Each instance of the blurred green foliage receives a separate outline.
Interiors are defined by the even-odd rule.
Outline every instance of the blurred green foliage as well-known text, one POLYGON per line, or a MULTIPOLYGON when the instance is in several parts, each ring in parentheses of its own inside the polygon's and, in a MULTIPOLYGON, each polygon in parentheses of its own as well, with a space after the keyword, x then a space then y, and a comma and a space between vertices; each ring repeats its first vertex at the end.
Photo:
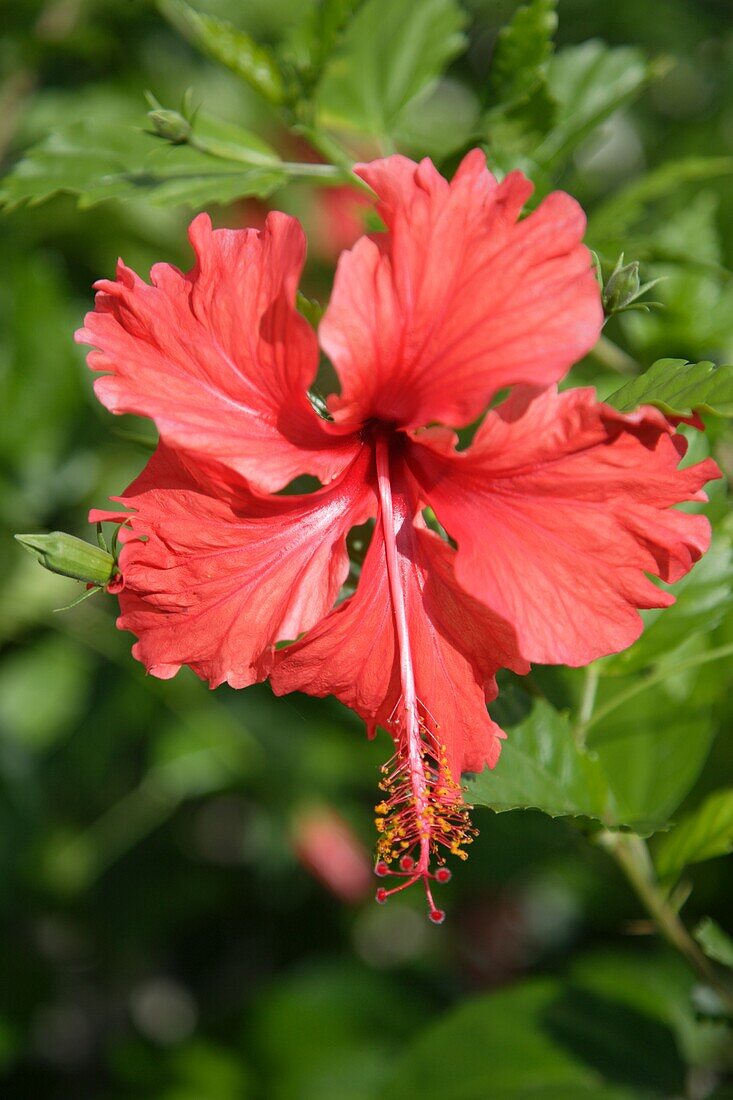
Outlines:
MULTIPOLYGON (((712 487, 713 550, 679 586, 673 609, 646 613, 648 631, 632 649, 584 671, 537 668, 527 684, 506 677, 495 713, 510 734, 497 771, 470 779, 471 798, 506 813, 476 809, 482 835, 450 887, 449 920, 437 931, 407 897, 386 907, 337 901, 310 872, 297 835, 301 811, 312 805, 336 807, 365 853, 371 848, 371 805, 386 738, 368 744, 355 718, 331 701, 273 699, 267 686, 210 694, 189 674, 164 683, 145 676, 129 657, 130 638, 114 631, 114 601, 100 595, 64 616, 51 613, 79 591, 72 581, 41 571, 9 538, 17 530, 66 530, 88 537, 85 512, 125 486, 144 462, 152 435, 145 423, 109 417, 92 399, 90 379, 71 336, 91 302, 90 282, 112 272, 117 255, 142 272, 162 258, 187 266, 185 227, 192 209, 206 203, 220 223, 243 225, 262 219, 265 201, 302 216, 312 244, 305 293, 326 298, 337 248, 330 185, 348 180, 348 162, 393 149, 435 157, 448 172, 468 145, 482 144, 495 171, 524 168, 542 194, 558 184, 576 194, 589 213, 589 239, 606 280, 624 252, 664 307, 610 317, 599 349, 572 373, 624 407, 649 399, 676 413, 731 408, 730 370, 708 368, 733 361, 733 21, 728 0, 536 1, 520 10, 507 0, 323 0, 199 0, 195 9, 179 0, 0 0, 0 152, 8 172, 0 188, 6 206, 0 304, 2 594, 0 601, 0 1072, 7 1097, 179 1100, 361 1100, 439 1096, 448 1100, 636 1100, 679 1096, 722 1100, 733 1094, 733 1047, 723 994, 730 988, 731 849, 733 568, 725 483, 712 487), (719 992, 654 939, 642 903, 662 904, 672 941, 680 905, 719 992), (146 114, 144 90, 190 123, 190 140, 167 144, 146 114), (648 866, 626 863, 652 833, 648 866), (642 376, 638 371, 669 355, 678 363, 642 376)), ((725 420, 710 417, 706 437, 691 432, 693 458, 713 452, 727 475, 733 466, 733 437, 725 420)), ((350 225, 364 210, 346 205, 350 225)))

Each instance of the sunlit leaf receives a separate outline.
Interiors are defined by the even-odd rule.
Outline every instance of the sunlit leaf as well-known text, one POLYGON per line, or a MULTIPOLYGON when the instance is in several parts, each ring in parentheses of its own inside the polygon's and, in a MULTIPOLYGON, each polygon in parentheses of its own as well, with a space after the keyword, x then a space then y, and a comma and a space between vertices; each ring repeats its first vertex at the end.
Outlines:
POLYGON ((382 141, 393 136, 403 109, 428 88, 464 46, 465 15, 453 0, 427 0, 417 5, 411 0, 367 0, 348 25, 338 48, 329 60, 317 91, 318 112, 322 125, 361 133, 366 137, 382 141))
POLYGON ((442 76, 432 87, 429 92, 411 101, 400 114, 395 131, 396 141, 400 149, 418 158, 427 155, 438 161, 457 150, 465 148, 474 133, 480 111, 478 98, 463 82, 442 76))
POLYGON ((158 0, 158 5, 163 15, 187 38, 213 60, 221 64, 246 81, 270 103, 281 104, 285 97, 285 90, 281 73, 274 55, 265 47, 254 41, 250 36, 227 21, 198 11, 183 0, 158 0))
POLYGON ((661 359, 656 362, 642 375, 626 384, 606 399, 607 403, 622 412, 630 412, 644 404, 650 404, 660 408, 667 416, 688 417, 693 413, 702 411, 728 417, 733 416, 733 366, 715 366, 712 362, 689 363, 681 359, 661 359))
POLYGON ((669 680, 647 684, 643 674, 600 681, 598 719, 592 718, 585 730, 544 701, 537 701, 522 719, 514 724, 501 717, 507 734, 497 766, 467 780, 467 800, 498 812, 518 808, 536 808, 551 816, 585 816, 611 827, 627 826, 646 834, 666 826, 670 816, 694 784, 706 758, 713 734, 711 700, 723 687, 708 669, 691 669, 692 681, 675 675, 671 665, 669 680), (679 690, 685 692, 686 706, 680 707, 679 690), (690 683, 697 687, 688 700, 690 683))
POLYGON ((543 701, 537 701, 527 716, 517 725, 510 728, 498 763, 493 770, 487 769, 467 783, 467 797, 470 802, 489 806, 496 812, 520 808, 536 808, 551 816, 585 816, 603 821, 607 824, 618 824, 612 794, 597 760, 579 747, 574 739, 569 718, 543 701))
POLYGON ((526 98, 544 78, 547 65, 553 49, 553 37, 557 28, 556 0, 534 0, 517 10, 511 22, 499 32, 492 60, 490 75, 490 85, 494 100, 500 105, 511 105, 526 98))
MULTIPOLYGON (((238 137, 237 160, 208 154, 188 145, 173 145, 122 122, 97 123, 88 119, 72 124, 52 134, 31 149, 0 184, 0 203, 10 207, 26 202, 37 203, 63 192, 78 196, 80 207, 88 207, 107 199, 143 197, 158 205, 185 204, 196 207, 213 202, 225 203, 246 195, 267 196, 284 183, 286 177, 274 151, 249 132, 226 126, 227 140, 231 146, 235 132, 238 137)), ((221 125, 217 125, 212 131, 225 148, 221 125)), ((206 118, 197 118, 196 126, 208 134, 206 118)))
POLYGON ((518 9, 511 23, 500 32, 490 69, 490 86, 493 101, 480 126, 486 138, 487 155, 490 167, 503 173, 521 167, 533 178, 541 191, 549 190, 549 181, 545 186, 534 154, 552 128, 555 119, 556 105, 547 86, 548 63, 553 51, 553 37, 557 24, 554 0, 534 0, 534 2, 518 9))

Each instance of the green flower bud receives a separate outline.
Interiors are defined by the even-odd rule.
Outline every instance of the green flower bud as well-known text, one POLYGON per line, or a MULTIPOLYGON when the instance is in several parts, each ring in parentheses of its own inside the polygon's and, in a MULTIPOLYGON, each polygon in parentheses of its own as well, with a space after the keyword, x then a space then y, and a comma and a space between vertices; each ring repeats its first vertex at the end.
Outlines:
POLYGON ((191 136, 192 128, 188 120, 179 112, 161 107, 148 111, 148 117, 156 135, 174 144, 185 144, 191 136))
POLYGON ((111 581, 117 570, 114 557, 106 551, 83 540, 63 532, 55 532, 45 535, 34 534, 28 535, 15 535, 15 539, 38 560, 42 566, 52 572, 97 586, 106 587, 111 581))
POLYGON ((603 303, 606 314, 610 315, 622 311, 638 298, 641 291, 638 260, 623 266, 623 254, 603 289, 603 303))

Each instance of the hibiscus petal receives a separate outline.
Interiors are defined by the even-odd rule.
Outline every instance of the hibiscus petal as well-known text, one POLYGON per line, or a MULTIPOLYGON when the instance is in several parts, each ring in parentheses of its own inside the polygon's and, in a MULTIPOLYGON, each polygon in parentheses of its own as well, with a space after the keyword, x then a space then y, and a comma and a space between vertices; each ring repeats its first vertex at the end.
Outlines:
POLYGON ((476 149, 466 156, 450 185, 426 158, 419 165, 400 155, 356 167, 380 198, 377 208, 389 231, 380 238, 362 238, 339 262, 332 298, 319 330, 321 345, 334 363, 343 392, 328 403, 336 421, 355 422, 375 417, 412 428, 436 421, 459 427, 476 419, 499 389, 516 382, 546 385, 560 378, 597 341, 603 318, 599 291, 587 249, 581 243, 586 221, 580 206, 565 193, 550 194, 528 218, 516 220, 533 186, 517 171, 500 183, 487 171, 484 154, 476 149))
POLYGON ((435 441, 416 433, 409 461, 422 490, 441 522, 457 542, 456 574, 463 587, 515 627, 521 652, 528 660, 577 666, 629 646, 643 629, 637 608, 662 607, 674 602, 672 595, 651 583, 646 573, 672 582, 686 573, 709 545, 710 529, 706 517, 670 510, 670 506, 688 500, 705 500, 702 485, 721 474, 711 458, 683 470, 677 467, 687 443, 656 409, 648 408, 626 417, 599 403, 590 389, 540 392, 520 389, 486 418, 470 448, 463 453, 449 452, 444 438, 435 441))
POLYGON ((202 214, 192 222, 189 232, 197 263, 187 274, 165 263, 153 267, 150 286, 120 262, 116 280, 97 282, 96 306, 75 338, 96 348, 87 359, 92 370, 106 372, 94 385, 98 397, 113 413, 133 413, 153 418, 164 441, 221 461, 267 492, 280 489, 299 474, 310 473, 327 482, 353 458, 357 443, 317 416, 305 395, 317 372, 318 350, 314 332, 294 308, 295 294, 305 255, 305 241, 299 222, 283 214, 271 213, 263 230, 212 230, 209 216, 202 214))
MULTIPOLYGON (((528 666, 517 656, 514 636, 507 624, 460 588, 453 577, 453 550, 430 531, 415 528, 405 495, 395 495, 395 511, 399 528, 396 541, 417 693, 422 709, 433 719, 439 741, 445 746, 452 775, 497 763, 503 733, 487 713, 486 702, 496 698, 495 672, 502 666, 526 673, 528 666)), ((401 701, 400 660, 381 523, 378 519, 356 592, 298 642, 278 652, 270 681, 277 695, 299 690, 317 696, 334 695, 363 717, 371 734, 377 724, 387 728, 401 701)))
POLYGON ((239 477, 221 467, 205 466, 161 445, 144 471, 120 499, 122 504, 136 510, 130 514, 93 512, 90 519, 124 519, 120 565, 124 578, 118 626, 138 636, 132 653, 155 675, 167 679, 187 664, 213 687, 226 680, 232 687, 243 687, 266 677, 273 663, 275 642, 295 638, 329 612, 350 569, 344 539, 351 526, 361 524, 375 509, 375 498, 366 481, 371 457, 366 447, 335 483, 307 496, 256 497, 239 477))

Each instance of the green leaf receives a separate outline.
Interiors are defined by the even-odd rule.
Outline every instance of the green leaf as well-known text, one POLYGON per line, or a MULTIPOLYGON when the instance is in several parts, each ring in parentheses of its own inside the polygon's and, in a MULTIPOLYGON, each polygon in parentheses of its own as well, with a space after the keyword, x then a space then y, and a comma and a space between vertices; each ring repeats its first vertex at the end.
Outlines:
MULTIPOLYGON (((730 1029, 722 1019, 714 1021, 708 1016, 699 1016, 693 1000, 693 992, 696 982, 694 974, 679 953, 648 944, 642 949, 618 948, 593 950, 572 962, 569 977, 573 988, 585 990, 606 1002, 614 1002, 635 1011, 639 1020, 648 1017, 666 1026, 675 1036, 677 1051, 671 1056, 675 1062, 681 1057, 688 1066, 716 1066, 721 1070, 731 1065, 730 1029)), ((667 1096, 683 1095, 671 1087, 667 1096)))
POLYGON ((519 8, 510 23, 499 31, 491 67, 490 84, 493 97, 501 106, 512 105, 525 100, 542 81, 553 50, 553 39, 557 26, 556 0, 535 0, 519 8))
POLYGON ((354 13, 360 5, 361 0, 320 0, 307 10, 304 20, 290 29, 278 52, 285 62, 294 66, 307 87, 316 81, 354 13))
MULTIPOLYGON (((670 1026, 675 1026, 685 1011, 695 978, 680 955, 663 947, 640 949, 603 947, 592 950, 571 962, 570 979, 574 987, 584 989, 608 1001, 617 1002, 670 1026)), ((692 1005, 688 1009, 692 1016, 692 1005)))
POLYGON ((688 417, 693 413, 703 411, 724 417, 733 417, 733 366, 715 366, 712 362, 689 363, 681 359, 663 359, 657 361, 642 375, 629 382, 607 398, 605 402, 622 412, 630 412, 644 404, 651 404, 661 409, 667 416, 688 417))
POLYGON ((611 792, 598 762, 576 744, 567 715, 558 712, 545 701, 538 701, 524 720, 509 729, 498 764, 493 770, 487 769, 467 783, 467 799, 471 803, 486 805, 498 812, 519 808, 536 808, 551 816, 584 816, 596 819, 608 825, 619 824, 614 810, 611 792))
POLYGON ((694 930, 693 935, 708 957, 719 963, 733 969, 733 941, 712 918, 707 917, 700 921, 694 930))
POLYGON ((424 1100, 520 1100, 627 1100, 668 1096, 679 1092, 684 1078, 684 1068, 676 1052, 671 1032, 659 1021, 626 1006, 606 1001, 591 992, 574 989, 555 980, 539 979, 465 1002, 420 1034, 406 1050, 395 1071, 394 1078, 382 1094, 386 1100, 409 1100, 418 1095, 424 1100))
POLYGON ((497 766, 467 780, 467 800, 499 812, 520 808, 536 808, 551 816, 585 816, 611 827, 626 826, 647 834, 667 825, 670 816, 695 782, 706 758, 713 734, 711 703, 721 689, 720 680, 710 668, 694 668, 685 676, 675 674, 675 666, 670 665, 668 680, 649 682, 641 675, 600 680, 597 713, 583 729, 573 730, 568 717, 544 701, 537 701, 517 725, 501 717, 507 734, 497 766), (680 707, 681 694, 687 702, 680 707))
POLYGON ((412 100, 401 113, 393 134, 400 149, 418 159, 426 155, 437 161, 467 146, 475 134, 480 111, 478 98, 463 82, 447 77, 442 77, 433 86, 429 92, 412 100))
POLYGON ((402 112, 418 96, 426 91, 447 65, 464 47, 465 15, 453 0, 424 0, 418 5, 412 0, 367 0, 348 25, 338 48, 329 60, 317 90, 317 107, 320 124, 325 127, 358 132, 384 142, 394 135, 402 112))
POLYGON ((533 154, 552 128, 555 119, 556 105, 547 87, 547 70, 553 47, 552 39, 557 23, 554 0, 535 0, 530 4, 518 9, 511 23, 500 32, 491 68, 490 86, 495 103, 482 119, 481 129, 486 135, 488 160, 492 168, 502 173, 520 167, 530 174, 541 192, 550 190, 549 182, 542 179, 533 154))
POLYGON ((519 167, 530 177, 535 185, 537 197, 541 197, 551 191, 553 185, 550 176, 537 162, 535 154, 552 127, 556 106, 549 93, 546 83, 542 81, 530 94, 526 100, 518 105, 504 110, 500 108, 488 112, 483 121, 483 128, 486 134, 486 150, 488 163, 492 170, 504 174, 519 167))
POLYGON ((632 824, 640 833, 666 827, 671 816, 696 782, 709 752, 716 727, 713 720, 713 704, 726 689, 715 662, 710 662, 702 640, 698 640, 702 651, 683 661, 667 662, 651 676, 636 673, 632 676, 602 678, 599 686, 595 713, 587 729, 588 751, 596 756, 615 798, 617 820, 632 824), (702 663, 688 668, 693 659, 702 663))
POLYGON ((255 42, 251 37, 228 22, 215 16, 199 12, 182 0, 158 0, 158 8, 174 27, 205 54, 243 79, 270 103, 276 105, 282 104, 286 98, 284 84, 278 63, 271 51, 255 42))
POLYGON ((285 171, 273 150, 246 131, 198 115, 193 133, 221 141, 225 130, 229 145, 233 147, 236 134, 236 160, 209 154, 188 145, 173 145, 120 121, 99 123, 89 120, 74 123, 52 134, 31 149, 0 184, 0 204, 12 207, 25 202, 35 204, 62 192, 78 196, 80 207, 86 208, 107 199, 143 197, 157 205, 225 203, 247 195, 266 197, 286 181, 285 171))
POLYGON ((590 40, 580 45, 567 47, 556 54, 549 64, 548 85, 550 93, 558 105, 555 125, 536 152, 537 163, 546 167, 562 159, 615 111, 634 100, 652 80, 666 70, 666 66, 650 64, 639 49, 632 47, 610 48, 600 41, 590 40))
POLYGON ((655 859, 660 878, 675 879, 689 865, 725 855, 733 850, 733 787, 716 791, 707 798, 698 809, 683 818, 670 833, 661 838, 656 851, 655 859))

